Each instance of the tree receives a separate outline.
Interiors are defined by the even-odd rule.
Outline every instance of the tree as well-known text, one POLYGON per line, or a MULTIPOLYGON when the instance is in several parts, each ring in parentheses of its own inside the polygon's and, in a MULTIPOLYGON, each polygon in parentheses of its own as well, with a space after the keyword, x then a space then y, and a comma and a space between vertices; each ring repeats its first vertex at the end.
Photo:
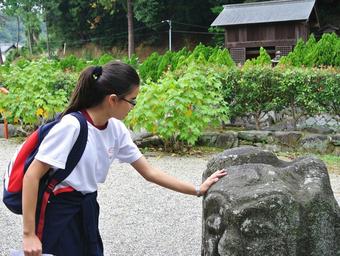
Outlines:
POLYGON ((132 4, 132 0, 127 0, 127 10, 128 28, 128 57, 131 58, 131 57, 134 53, 135 49, 134 44, 134 37, 133 20, 133 15, 132 4))
POLYGON ((106 9, 111 10, 111 13, 114 13, 115 9, 115 6, 116 2, 120 2, 126 10, 128 23, 128 55, 130 59, 133 53, 134 54, 135 49, 134 44, 134 38, 133 19, 133 9, 132 4, 133 4, 132 0, 122 0, 99 0, 100 3, 105 6, 106 9))
MULTIPOLYGON (((0 27, 3 27, 5 21, 5 17, 2 15, 0 15, 0 27)), ((0 65, 4 64, 3 63, 2 54, 1 47, 0 49, 0 65)))
POLYGON ((31 55, 33 51, 33 45, 37 43, 39 39, 40 28, 41 20, 40 21, 41 15, 41 11, 38 6, 36 2, 28 0, 7 0, 1 2, 3 9, 6 14, 10 16, 21 17, 24 23, 26 31, 26 37, 31 55))
POLYGON ((46 49, 47 47, 48 56, 51 57, 51 53, 49 39, 49 26, 50 28, 49 19, 49 14, 51 13, 55 13, 59 5, 59 3, 55 1, 42 0, 38 0, 37 5, 41 8, 42 12, 42 15, 46 25, 46 49))

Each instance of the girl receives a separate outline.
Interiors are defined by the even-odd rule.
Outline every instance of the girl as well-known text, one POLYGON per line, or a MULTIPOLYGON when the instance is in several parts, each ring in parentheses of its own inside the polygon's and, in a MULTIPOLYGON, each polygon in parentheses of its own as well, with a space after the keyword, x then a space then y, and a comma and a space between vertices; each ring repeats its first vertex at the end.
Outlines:
POLYGON ((68 106, 64 112, 61 121, 53 127, 42 143, 34 160, 26 172, 23 183, 23 245, 25 256, 41 255, 41 253, 66 256, 103 255, 103 247, 98 228, 99 207, 96 199, 97 183, 104 183, 111 163, 115 159, 131 164, 146 180, 176 191, 187 194, 200 196, 207 192, 210 186, 226 174, 224 170, 218 171, 213 174, 199 186, 195 186, 189 183, 181 181, 151 166, 133 142, 127 129, 121 121, 136 104, 136 100, 139 90, 139 77, 135 70, 128 65, 121 62, 111 62, 102 67, 88 67, 81 74, 68 106), (79 121, 70 113, 80 111, 86 118, 88 125, 88 137, 85 150, 80 160, 69 176, 55 187, 46 209, 43 231, 41 241, 36 234, 36 210, 39 181, 50 168, 55 171, 65 168, 67 157, 79 134, 80 128, 79 121))

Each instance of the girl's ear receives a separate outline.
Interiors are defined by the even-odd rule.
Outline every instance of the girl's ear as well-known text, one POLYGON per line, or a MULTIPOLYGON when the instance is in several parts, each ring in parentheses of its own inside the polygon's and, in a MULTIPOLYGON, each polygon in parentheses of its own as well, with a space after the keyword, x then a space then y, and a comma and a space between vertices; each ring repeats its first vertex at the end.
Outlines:
POLYGON ((116 94, 112 94, 110 95, 109 96, 109 102, 112 102, 113 104, 117 103, 119 99, 117 95, 116 94))

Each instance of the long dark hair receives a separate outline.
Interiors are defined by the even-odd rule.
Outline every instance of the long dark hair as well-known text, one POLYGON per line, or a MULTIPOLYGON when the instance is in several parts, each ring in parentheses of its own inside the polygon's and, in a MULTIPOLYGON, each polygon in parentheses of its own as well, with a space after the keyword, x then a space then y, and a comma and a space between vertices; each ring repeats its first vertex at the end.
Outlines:
POLYGON ((78 80, 77 85, 73 92, 68 106, 65 110, 62 115, 65 115, 69 113, 98 105, 102 102, 106 95, 115 94, 119 97, 123 97, 131 92, 134 87, 139 85, 140 80, 136 70, 127 64, 119 61, 114 61, 108 63, 102 67, 100 66, 92 66, 88 67, 82 71, 78 80))

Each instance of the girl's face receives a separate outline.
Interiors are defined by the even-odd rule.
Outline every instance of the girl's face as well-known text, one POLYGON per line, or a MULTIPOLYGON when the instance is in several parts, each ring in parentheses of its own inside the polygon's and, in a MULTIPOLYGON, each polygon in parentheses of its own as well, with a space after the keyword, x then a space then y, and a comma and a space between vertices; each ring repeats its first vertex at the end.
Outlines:
POLYGON ((139 86, 134 86, 134 87, 129 94, 128 94, 122 98, 118 97, 115 95, 111 95, 113 104, 112 108, 112 112, 111 112, 113 117, 120 120, 123 120, 136 104, 136 98, 139 92, 139 86))

